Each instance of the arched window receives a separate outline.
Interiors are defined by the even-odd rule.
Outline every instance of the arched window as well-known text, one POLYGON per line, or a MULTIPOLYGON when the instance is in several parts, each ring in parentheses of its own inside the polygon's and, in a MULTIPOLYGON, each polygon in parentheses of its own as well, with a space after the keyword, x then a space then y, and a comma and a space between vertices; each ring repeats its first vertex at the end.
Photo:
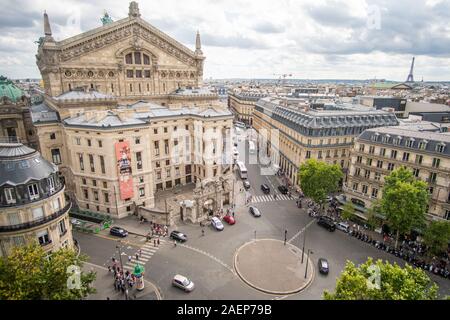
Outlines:
POLYGON ((126 55, 125 58, 127 64, 131 64, 133 63, 132 60, 132 53, 130 53, 126 55))

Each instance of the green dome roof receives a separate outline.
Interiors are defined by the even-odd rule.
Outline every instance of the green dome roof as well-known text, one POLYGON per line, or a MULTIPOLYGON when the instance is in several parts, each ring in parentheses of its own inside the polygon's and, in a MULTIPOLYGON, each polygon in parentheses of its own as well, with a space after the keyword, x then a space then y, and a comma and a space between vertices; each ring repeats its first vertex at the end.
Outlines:
POLYGON ((0 98, 4 97, 5 96, 9 98, 12 102, 18 102, 24 94, 22 90, 17 87, 12 81, 3 76, 0 76, 0 98))

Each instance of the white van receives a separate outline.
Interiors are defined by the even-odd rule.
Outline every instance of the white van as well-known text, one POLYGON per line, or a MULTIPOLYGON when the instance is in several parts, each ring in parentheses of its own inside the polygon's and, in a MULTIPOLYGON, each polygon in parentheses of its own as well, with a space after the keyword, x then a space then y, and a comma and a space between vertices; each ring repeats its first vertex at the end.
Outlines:
POLYGON ((350 226, 347 224, 343 222, 341 222, 336 225, 336 228, 347 233, 350 231, 350 226))

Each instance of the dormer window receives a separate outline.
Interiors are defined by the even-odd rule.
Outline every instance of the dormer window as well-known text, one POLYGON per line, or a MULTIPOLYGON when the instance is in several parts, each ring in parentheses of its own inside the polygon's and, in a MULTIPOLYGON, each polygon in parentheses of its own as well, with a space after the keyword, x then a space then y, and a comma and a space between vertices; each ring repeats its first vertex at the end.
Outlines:
POLYGON ((423 140, 418 143, 418 148, 421 150, 425 150, 428 142, 425 140, 423 140))
POLYGON ((414 145, 414 141, 416 141, 412 138, 410 138, 410 139, 406 141, 406 146, 410 148, 412 148, 414 145))
POLYGON ((437 152, 442 153, 444 152, 446 144, 445 146, 445 143, 441 142, 442 143, 437 144, 436 149, 437 152))
POLYGON ((399 145, 401 143, 402 137, 398 136, 397 137, 393 139, 394 146, 395 145, 399 145))
POLYGON ((4 191, 6 202, 8 204, 15 204, 16 202, 16 197, 14 188, 5 188, 4 191))
POLYGON ((32 184, 28 185, 28 191, 30 199, 31 200, 39 199, 39 195, 37 182, 32 184))

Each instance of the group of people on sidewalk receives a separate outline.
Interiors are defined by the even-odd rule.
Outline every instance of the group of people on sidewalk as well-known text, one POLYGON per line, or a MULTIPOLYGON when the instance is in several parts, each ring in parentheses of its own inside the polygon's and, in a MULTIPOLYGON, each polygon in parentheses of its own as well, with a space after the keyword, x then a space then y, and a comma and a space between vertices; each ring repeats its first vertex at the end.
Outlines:
POLYGON ((134 275, 127 270, 124 273, 119 266, 115 258, 113 256, 112 261, 113 265, 108 267, 108 272, 113 274, 114 283, 114 287, 115 291, 121 292, 125 297, 125 299, 129 300, 129 290, 131 290, 136 283, 136 279, 134 275))

